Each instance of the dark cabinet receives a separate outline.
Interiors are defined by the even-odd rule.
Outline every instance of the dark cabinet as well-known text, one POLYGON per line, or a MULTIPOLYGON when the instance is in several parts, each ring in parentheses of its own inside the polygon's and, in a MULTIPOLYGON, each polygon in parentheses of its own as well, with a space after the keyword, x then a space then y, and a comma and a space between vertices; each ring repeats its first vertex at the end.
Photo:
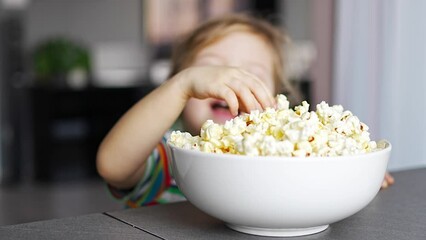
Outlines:
POLYGON ((121 116, 135 103, 154 88, 152 85, 126 88, 89 88, 81 90, 45 88, 31 88, 30 93, 33 131, 32 138, 34 152, 33 161, 34 175, 37 180, 50 181, 58 181, 97 177, 95 162, 97 149, 103 138, 121 116))

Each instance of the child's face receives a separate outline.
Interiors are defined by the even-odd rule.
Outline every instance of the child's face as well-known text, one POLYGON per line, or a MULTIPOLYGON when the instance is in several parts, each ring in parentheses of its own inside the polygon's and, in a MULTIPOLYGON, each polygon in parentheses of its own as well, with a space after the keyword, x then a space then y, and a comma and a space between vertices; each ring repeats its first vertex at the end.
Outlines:
MULTIPOLYGON (((231 33, 214 43, 201 50, 194 60, 193 66, 203 66, 210 65, 239 67, 259 77, 273 93, 274 92, 273 63, 273 56, 270 48, 262 38, 252 33, 242 31, 231 33)), ((183 112, 184 124, 187 131, 194 135, 198 135, 202 125, 206 120, 210 119, 217 123, 224 123, 225 121, 233 118, 225 102, 217 99, 210 98, 205 100, 193 99, 189 100, 183 112)))

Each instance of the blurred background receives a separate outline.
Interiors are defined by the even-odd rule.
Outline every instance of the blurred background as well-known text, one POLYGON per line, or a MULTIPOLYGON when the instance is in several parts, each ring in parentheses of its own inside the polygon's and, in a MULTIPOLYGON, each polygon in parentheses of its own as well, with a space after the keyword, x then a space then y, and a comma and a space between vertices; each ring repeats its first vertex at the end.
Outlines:
POLYGON ((426 114, 426 26, 421 23, 426 21, 426 1, 418 0, 359 0, 340 1, 336 0, 65 0, 0 0, 0 225, 11 224, 121 209, 121 204, 113 200, 106 191, 105 185, 96 173, 95 158, 98 145, 111 127, 128 108, 165 80, 169 70, 169 59, 173 42, 181 35, 189 31, 205 20, 231 12, 251 13, 264 18, 288 32, 293 41, 287 52, 289 61, 286 66, 293 84, 311 104, 314 110, 316 104, 323 100, 333 104, 340 104, 350 110, 369 126, 373 139, 387 139, 394 145, 389 170, 395 171, 426 166, 425 124, 426 114))

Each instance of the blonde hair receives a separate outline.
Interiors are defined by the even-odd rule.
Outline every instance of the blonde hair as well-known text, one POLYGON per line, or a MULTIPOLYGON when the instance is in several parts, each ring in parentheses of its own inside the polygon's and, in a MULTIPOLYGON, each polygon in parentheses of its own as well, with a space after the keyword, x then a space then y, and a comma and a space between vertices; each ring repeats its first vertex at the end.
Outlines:
POLYGON ((275 94, 280 93, 284 93, 289 95, 293 95, 293 99, 297 95, 292 88, 286 75, 284 68, 284 49, 289 40, 288 36, 283 32, 279 30, 266 21, 248 15, 238 14, 232 14, 208 21, 201 25, 175 45, 172 57, 172 67, 170 75, 171 77, 191 65, 200 51, 231 33, 241 31, 250 32, 260 37, 270 46, 273 57, 273 73, 275 94))

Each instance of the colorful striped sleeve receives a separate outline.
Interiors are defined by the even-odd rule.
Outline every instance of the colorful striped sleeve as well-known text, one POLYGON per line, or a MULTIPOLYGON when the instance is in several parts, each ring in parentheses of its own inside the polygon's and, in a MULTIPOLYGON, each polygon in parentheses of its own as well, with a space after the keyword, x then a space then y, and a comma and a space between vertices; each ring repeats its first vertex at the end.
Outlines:
POLYGON ((154 205, 160 203, 165 203, 183 200, 185 199, 177 187, 171 173, 171 169, 166 151, 167 134, 158 145, 149 157, 144 175, 139 182, 133 189, 123 190, 117 189, 111 186, 108 187, 112 195, 116 198, 124 201, 127 206, 132 208, 141 206, 154 205))

